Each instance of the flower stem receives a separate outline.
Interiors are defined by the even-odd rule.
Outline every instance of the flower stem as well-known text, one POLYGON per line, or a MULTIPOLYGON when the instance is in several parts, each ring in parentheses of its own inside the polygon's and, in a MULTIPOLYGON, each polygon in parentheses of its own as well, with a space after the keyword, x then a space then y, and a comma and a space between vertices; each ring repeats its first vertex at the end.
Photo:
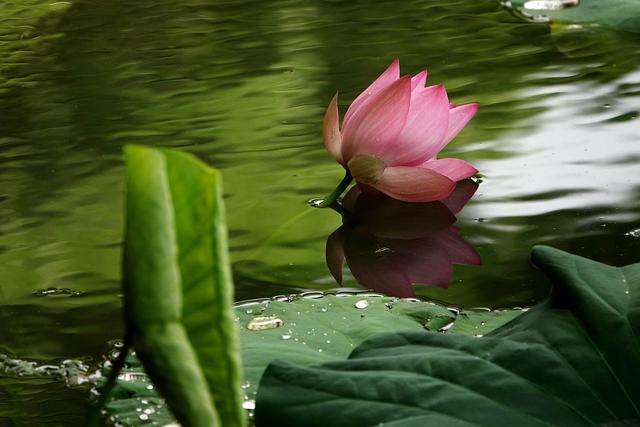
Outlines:
POLYGON ((119 375, 125 364, 126 358, 131 347, 131 338, 129 334, 126 334, 123 345, 120 349, 117 358, 112 364, 111 369, 105 382, 101 389, 99 398, 95 405, 90 409, 88 414, 87 425, 93 427, 97 427, 101 416, 101 411, 111 397, 111 393, 116 384, 119 375))
POLYGON ((334 191, 324 198, 318 207, 323 208, 331 206, 347 188, 350 184, 352 182, 353 178, 349 170, 347 169, 344 177, 342 180, 334 190, 334 191))

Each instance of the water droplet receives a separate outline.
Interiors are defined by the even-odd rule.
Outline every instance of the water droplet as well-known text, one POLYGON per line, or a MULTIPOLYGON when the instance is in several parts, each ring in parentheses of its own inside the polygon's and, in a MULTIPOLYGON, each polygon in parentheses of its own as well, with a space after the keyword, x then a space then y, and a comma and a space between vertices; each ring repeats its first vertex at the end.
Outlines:
POLYGON ((149 416, 146 414, 143 414, 139 415, 140 420, 148 420, 149 416))
POLYGON ((300 294, 301 297, 307 299, 315 299, 322 298, 324 297, 324 293, 319 291, 308 291, 300 294))
POLYGON ((249 330, 265 330, 277 328, 283 326, 283 321, 279 318, 275 316, 259 316, 250 320, 246 327, 249 330))
POLYGON ((153 390, 154 386, 150 384, 146 386, 146 389, 149 390, 153 390))
POLYGON ((33 292, 33 295, 38 296, 44 297, 51 296, 63 296, 72 297, 79 296, 83 294, 83 292, 74 290, 70 288, 57 288, 51 287, 44 289, 39 289, 33 292))
POLYGON ((291 339, 291 334, 287 333, 283 334, 282 333, 281 337, 283 340, 287 340, 291 339))
POLYGON ((445 332, 452 328, 454 324, 453 320, 452 322, 450 322, 439 329, 439 332, 445 332))
POLYGON ((321 352, 319 353, 323 352, 323 349, 318 349, 318 352, 321 352))
POLYGON ((323 312, 327 312, 328 311, 327 307, 322 307, 321 310, 323 312))
POLYGON ((254 410, 255 408, 255 401, 253 400, 248 400, 244 402, 243 401, 242 407, 245 409, 250 410, 254 410))
POLYGON ((359 309, 363 309, 368 307, 369 306, 369 302, 366 300, 359 300, 354 304, 355 308, 359 309))
POLYGON ((308 205, 312 207, 319 208, 323 206, 324 199, 322 198, 314 198, 307 201, 308 205))
POLYGON ((634 237, 636 238, 640 237, 640 228, 629 231, 624 235, 634 237))
POLYGON ((60 367, 56 365, 42 365, 35 368, 34 371, 37 373, 48 375, 52 375, 60 372, 60 367))
POLYGON ((117 376, 119 380, 129 382, 147 382, 148 378, 144 372, 124 372, 117 376))
POLYGON ((250 387, 251 385, 251 383, 247 381, 248 382, 243 383, 241 386, 242 389, 246 389, 250 387))
POLYGON ((534 10, 560 10, 565 8, 577 6, 579 4, 579 0, 530 0, 525 3, 524 6, 525 9, 534 10))
POLYGON ((487 219, 482 217, 480 217, 472 219, 476 222, 482 223, 487 221, 487 219))
POLYGON ((486 322, 485 321, 481 321, 480 324, 481 326, 485 326, 486 322))

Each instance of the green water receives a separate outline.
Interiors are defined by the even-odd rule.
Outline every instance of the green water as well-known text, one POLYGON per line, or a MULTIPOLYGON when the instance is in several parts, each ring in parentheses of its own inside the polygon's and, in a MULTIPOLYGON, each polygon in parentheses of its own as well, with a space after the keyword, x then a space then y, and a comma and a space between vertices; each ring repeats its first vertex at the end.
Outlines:
MULTIPOLYGON (((479 102, 480 112, 445 152, 472 162, 485 176, 475 196, 458 217, 457 228, 482 257, 482 266, 457 266, 449 290, 420 287, 416 293, 468 307, 530 305, 545 297, 550 287, 528 262, 530 246, 542 242, 617 266, 639 260, 640 239, 631 231, 640 228, 640 126, 640 43, 635 36, 595 29, 571 30, 524 22, 492 0, 340 1, 79 1, 4 0, 0 5, 0 353, 48 364, 71 358, 95 362, 122 333, 119 260, 123 218, 123 145, 130 143, 185 149, 223 171, 237 300, 336 286, 324 262, 325 239, 342 221, 333 211, 309 209, 306 200, 326 194, 341 179, 342 169, 325 153, 321 138, 321 117, 334 92, 339 89, 341 112, 397 56, 404 74, 429 69, 429 84, 444 83, 453 103, 479 102), (33 295, 46 288, 70 288, 82 295, 33 295)), ((86 391, 63 388, 58 380, 0 378, 0 426, 78 425, 86 391)), ((359 286, 347 275, 346 286, 359 286)))

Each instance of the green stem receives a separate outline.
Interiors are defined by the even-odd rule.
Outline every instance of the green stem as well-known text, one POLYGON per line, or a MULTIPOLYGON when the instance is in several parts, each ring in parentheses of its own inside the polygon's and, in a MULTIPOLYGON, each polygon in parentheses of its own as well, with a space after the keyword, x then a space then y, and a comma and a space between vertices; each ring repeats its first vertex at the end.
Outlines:
POLYGON ((352 182, 353 178, 349 170, 347 169, 344 177, 342 180, 334 190, 334 191, 324 198, 322 202, 317 206, 321 208, 329 207, 338 199, 347 188, 350 184, 352 182))
POLYGON ((97 427, 101 416, 101 411, 111 396, 111 393, 116 384, 120 372, 125 364, 126 358, 131 347, 131 339, 128 333, 127 335, 117 357, 113 363, 106 382, 100 391, 100 395, 96 403, 89 411, 87 425, 91 427, 97 427))

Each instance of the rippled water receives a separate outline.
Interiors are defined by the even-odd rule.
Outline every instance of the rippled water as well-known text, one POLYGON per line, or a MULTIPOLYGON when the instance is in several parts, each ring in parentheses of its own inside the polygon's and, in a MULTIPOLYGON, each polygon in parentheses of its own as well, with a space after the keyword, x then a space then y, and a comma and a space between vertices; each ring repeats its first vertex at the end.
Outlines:
MULTIPOLYGON (((333 211, 309 209, 305 201, 328 193, 341 177, 341 168, 326 155, 321 140, 321 118, 330 99, 339 89, 341 110, 397 56, 406 74, 428 67, 430 84, 444 82, 453 103, 479 102, 480 112, 446 152, 473 162, 485 175, 476 195, 458 217, 457 227, 482 258, 482 266, 457 266, 449 290, 419 287, 418 294, 466 306, 526 306, 543 298, 550 288, 528 263, 529 248, 541 242, 616 265, 638 261, 640 241, 631 231, 640 228, 640 136, 640 44, 634 36, 600 29, 573 29, 523 22, 493 0, 353 1, 170 1, 124 2, 9 0, 0 4, 0 352, 52 364, 71 357, 96 361, 122 333, 118 277, 122 223, 123 176, 122 145, 129 143, 180 148, 194 153, 224 172, 231 247, 238 299, 268 296, 304 288, 330 288, 336 286, 324 262, 325 239, 342 221, 333 211)), ((77 390, 65 390, 59 381, 0 379, 0 425, 75 425, 84 404, 77 390)), ((347 275, 345 285, 357 286, 347 275)))

